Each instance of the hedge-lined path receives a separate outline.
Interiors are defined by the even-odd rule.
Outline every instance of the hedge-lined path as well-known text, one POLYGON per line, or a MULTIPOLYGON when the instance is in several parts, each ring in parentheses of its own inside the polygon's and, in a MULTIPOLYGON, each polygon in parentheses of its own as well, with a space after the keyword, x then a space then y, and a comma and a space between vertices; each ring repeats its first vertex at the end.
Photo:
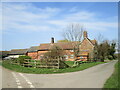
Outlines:
POLYGON ((106 80, 110 77, 114 70, 114 66, 117 61, 113 61, 106 63, 97 65, 82 71, 68 73, 56 74, 30 74, 14 72, 13 71, 0 67, 0 69, 2 68, 2 87, 5 88, 102 88, 106 80))

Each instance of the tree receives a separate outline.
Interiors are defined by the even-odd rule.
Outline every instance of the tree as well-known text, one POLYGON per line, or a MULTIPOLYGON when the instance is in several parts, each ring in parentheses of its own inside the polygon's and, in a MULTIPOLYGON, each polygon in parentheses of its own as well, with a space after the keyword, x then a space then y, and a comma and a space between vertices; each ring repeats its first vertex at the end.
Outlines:
POLYGON ((47 66, 47 69, 49 66, 49 68, 53 67, 53 69, 56 65, 58 68, 65 68, 69 66, 65 63, 64 62, 64 51, 58 46, 54 46, 56 45, 52 46, 52 47, 49 52, 45 53, 41 61, 41 64, 45 66, 47 66))
POLYGON ((52 59, 62 58, 64 56, 63 51, 59 46, 55 46, 55 44, 50 50, 49 52, 45 53, 43 58, 52 59))
POLYGON ((97 58, 98 56, 99 60, 100 58, 103 63, 105 59, 112 59, 110 60, 115 59, 115 55, 114 55, 116 50, 115 47, 116 47, 116 43, 114 42, 110 43, 110 41, 106 40, 105 40, 104 41, 98 44, 97 47, 97 58))
POLYGON ((106 41, 104 41, 97 46, 98 56, 99 59, 103 62, 104 62, 104 60, 108 55, 108 51, 110 46, 108 42, 109 41, 104 40, 106 41))
POLYGON ((63 35, 64 39, 69 41, 74 42, 73 47, 75 59, 76 61, 78 54, 79 56, 79 50, 80 52, 79 46, 82 38, 83 32, 83 26, 82 26, 79 24, 71 23, 73 24, 69 24, 65 29, 63 33, 63 35))
POLYGON ((95 54, 96 53, 95 57, 98 59, 100 59, 103 63, 104 61, 104 60, 108 55, 108 51, 110 47, 109 41, 104 39, 103 35, 101 34, 99 34, 97 38, 97 42, 98 42, 95 48, 96 48, 95 54))
POLYGON ((116 48, 115 50, 116 44, 116 42, 112 41, 112 44, 111 42, 110 47, 108 52, 109 56, 108 59, 115 59, 116 57, 115 56, 116 48))
POLYGON ((104 36, 103 35, 99 33, 97 38, 96 39, 98 44, 102 43, 104 40, 104 36))

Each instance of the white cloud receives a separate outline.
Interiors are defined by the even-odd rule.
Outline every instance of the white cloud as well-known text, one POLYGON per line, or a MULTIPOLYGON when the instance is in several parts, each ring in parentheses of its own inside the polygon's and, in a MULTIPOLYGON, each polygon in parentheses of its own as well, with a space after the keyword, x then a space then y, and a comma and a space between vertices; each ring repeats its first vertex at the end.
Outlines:
POLYGON ((11 4, 7 3, 9 4, 4 4, 3 7, 4 12, 3 13, 3 30, 5 31, 10 30, 8 31, 12 30, 27 31, 33 31, 48 30, 50 29, 50 27, 46 25, 45 27, 45 20, 46 20, 53 16, 59 12, 60 12, 60 9, 56 8, 52 8, 48 7, 44 8, 38 8, 29 3, 25 4, 11 4))
POLYGON ((111 30, 111 28, 116 28, 117 30, 118 24, 117 26, 117 22, 83 22, 86 24, 84 24, 86 28, 87 26, 88 31, 90 28, 90 30, 95 31, 102 31, 111 30))
POLYGON ((80 11, 80 12, 73 13, 68 15, 66 15, 66 19, 69 21, 73 21, 74 20, 79 21, 88 20, 92 20, 95 16, 95 14, 91 12, 84 11, 80 11))
MULTIPOLYGON (((97 14, 93 12, 83 11, 78 10, 77 7, 74 7, 67 12, 71 12, 70 13, 64 14, 62 11, 62 9, 58 8, 45 7, 45 8, 36 7, 30 3, 26 3, 14 4, 7 3, 3 5, 3 29, 6 33, 8 31, 12 31, 14 30, 18 32, 23 32, 28 31, 26 32, 39 31, 43 31, 58 30, 63 29, 67 24, 76 22, 82 24, 89 30, 103 30, 108 30, 110 28, 117 28, 117 22, 109 21, 109 22, 101 20, 97 17, 97 14)), ((115 17, 114 17, 109 17, 107 18, 111 20, 112 18, 115 19, 115 17)))

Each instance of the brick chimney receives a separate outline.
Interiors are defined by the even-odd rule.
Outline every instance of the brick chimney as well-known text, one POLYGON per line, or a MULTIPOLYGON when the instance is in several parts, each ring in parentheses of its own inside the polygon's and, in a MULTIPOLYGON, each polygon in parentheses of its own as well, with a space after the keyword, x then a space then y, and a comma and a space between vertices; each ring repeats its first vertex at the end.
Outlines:
POLYGON ((88 38, 87 31, 84 31, 83 33, 84 39, 87 38, 88 38))
POLYGON ((54 38, 52 36, 51 41, 52 45, 54 42, 54 38))

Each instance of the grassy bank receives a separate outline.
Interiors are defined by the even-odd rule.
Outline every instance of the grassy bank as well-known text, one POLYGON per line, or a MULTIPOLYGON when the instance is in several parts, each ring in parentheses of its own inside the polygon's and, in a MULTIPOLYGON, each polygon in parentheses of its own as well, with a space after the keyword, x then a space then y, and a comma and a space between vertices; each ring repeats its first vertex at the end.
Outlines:
MULTIPOLYGON (((106 83, 104 84, 104 88, 118 88, 118 76, 119 76, 120 79, 120 75, 118 75, 118 68, 120 69, 120 62, 119 63, 118 62, 115 64, 115 70, 111 77, 106 81, 106 83), (119 65, 118 64, 119 64, 119 65)), ((119 88, 120 88, 120 85, 119 88)))
MULTIPOLYGON (((81 64, 80 66, 72 68, 68 67, 70 68, 60 69, 54 69, 40 68, 31 68, 25 67, 18 65, 9 64, 9 61, 5 61, 2 63, 3 67, 4 67, 11 70, 18 72, 28 73, 39 74, 47 74, 58 73, 62 73, 71 72, 80 71, 88 68, 96 65, 104 63, 105 62, 94 62, 81 64)), ((67 62, 66 63, 71 66, 73 63, 74 62, 69 62, 71 61, 67 62)))
POLYGON ((0 61, 0 66, 2 66, 2 61, 0 61))

